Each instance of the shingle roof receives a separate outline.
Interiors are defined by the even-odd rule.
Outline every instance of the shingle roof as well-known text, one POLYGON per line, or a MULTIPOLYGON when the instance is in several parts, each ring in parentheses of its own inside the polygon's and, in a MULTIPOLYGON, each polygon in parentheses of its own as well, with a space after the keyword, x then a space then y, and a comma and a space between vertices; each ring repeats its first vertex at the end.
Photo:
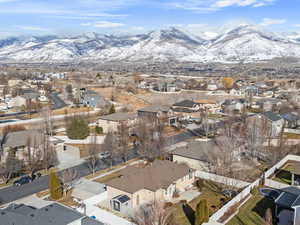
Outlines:
POLYGON ((174 104, 173 103, 173 107, 184 107, 191 108, 195 106, 196 105, 197 105, 199 104, 191 100, 184 100, 179 102, 178 102, 174 104))
POLYGON ((145 107, 141 109, 137 110, 143 112, 153 112, 155 113, 160 111, 164 112, 168 112, 170 109, 170 107, 165 105, 150 105, 152 106, 145 107))
POLYGON ((149 190, 154 192, 159 189, 166 189, 171 184, 181 178, 185 176, 189 173, 190 169, 187 165, 183 164, 178 164, 170 161, 164 160, 157 160, 152 163, 142 168, 141 167, 131 166, 124 169, 119 172, 121 174, 120 177, 114 179, 104 183, 108 186, 110 186, 128 193, 134 193, 140 190, 145 189, 149 190))
POLYGON ((98 119, 104 120, 115 121, 117 121, 132 120, 136 118, 137 116, 136 114, 132 113, 116 112, 118 113, 109 114, 111 115, 102 116, 98 119))
POLYGON ((208 162, 208 155, 214 152, 218 151, 216 144, 212 141, 205 141, 201 142, 199 141, 196 141, 189 143, 185 146, 181 147, 178 148, 173 151, 172 152, 173 155, 178 155, 184 157, 202 161, 208 162))
POLYGON ((32 144, 41 144, 42 140, 42 135, 40 131, 36 130, 25 130, 23 131, 19 131, 8 133, 6 137, 0 137, 1 142, 3 147, 9 147, 13 148, 17 147, 26 146, 29 140, 30 140, 32 144))
POLYGON ((287 114, 282 114, 281 117, 286 120, 289 121, 296 121, 300 120, 300 117, 298 115, 291 113, 285 113, 287 114))
POLYGON ((18 205, 14 204, 13 206, 8 207, 4 209, 0 209, 0 224, 11 225, 67 225, 75 221, 82 219, 81 222, 82 225, 103 225, 103 223, 96 221, 92 220, 88 218, 76 211, 59 204, 55 203, 39 209, 36 209, 29 206, 23 205, 18 205))

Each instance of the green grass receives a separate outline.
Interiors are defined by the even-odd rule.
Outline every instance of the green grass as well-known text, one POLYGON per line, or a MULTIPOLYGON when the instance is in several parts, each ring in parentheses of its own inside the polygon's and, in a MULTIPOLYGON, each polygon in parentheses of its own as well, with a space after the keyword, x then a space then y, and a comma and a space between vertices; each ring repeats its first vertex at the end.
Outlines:
MULTIPOLYGON (((202 190, 200 195, 187 204, 189 205, 188 206, 191 210, 191 215, 195 211, 196 207, 200 200, 205 199, 207 200, 210 214, 210 216, 223 206, 223 202, 220 200, 225 197, 223 195, 219 193, 219 189, 216 183, 205 181, 205 185, 202 190)), ((190 222, 183 209, 181 204, 179 203, 177 204, 172 206, 171 210, 175 220, 177 224, 182 225, 195 225, 190 222)))
POLYGON ((238 214, 229 221, 226 225, 262 225, 264 222, 264 218, 266 210, 269 208, 273 211, 274 216, 274 212, 275 206, 273 202, 259 195, 254 195, 256 196, 253 196, 242 206, 241 207, 238 214))
POLYGON ((275 181, 281 182, 282 183, 291 185, 291 182, 292 176, 290 172, 291 171, 293 170, 293 166, 288 164, 286 166, 279 170, 280 171, 276 173, 273 179, 275 181))

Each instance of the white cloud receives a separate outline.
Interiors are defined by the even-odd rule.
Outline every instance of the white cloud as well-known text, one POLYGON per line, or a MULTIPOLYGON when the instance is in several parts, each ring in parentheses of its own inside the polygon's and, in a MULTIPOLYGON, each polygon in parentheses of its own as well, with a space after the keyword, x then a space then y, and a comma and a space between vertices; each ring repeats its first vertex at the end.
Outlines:
POLYGON ((116 28, 125 26, 124 24, 120 23, 111 22, 107 21, 98 21, 94 23, 83 23, 79 25, 84 26, 89 26, 99 28, 116 28))
POLYGON ((181 0, 183 1, 179 1, 168 3, 170 7, 188 10, 200 12, 210 12, 219 10, 223 8, 234 6, 239 7, 260 7, 265 6, 271 4, 277 0, 181 0))
POLYGON ((263 21, 258 25, 265 26, 278 25, 286 23, 286 20, 284 19, 278 19, 268 18, 264 18, 263 21))
POLYGON ((27 31, 50 31, 46 28, 34 26, 16 26, 17 29, 19 29, 27 31))
POLYGON ((293 26, 298 27, 300 28, 300 24, 296 24, 293 26))

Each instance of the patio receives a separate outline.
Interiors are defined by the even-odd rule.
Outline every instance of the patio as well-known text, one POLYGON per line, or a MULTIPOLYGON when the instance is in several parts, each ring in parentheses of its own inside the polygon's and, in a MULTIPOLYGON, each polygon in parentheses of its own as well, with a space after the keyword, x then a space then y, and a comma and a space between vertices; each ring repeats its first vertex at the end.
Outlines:
POLYGON ((174 204, 184 200, 188 202, 192 201, 194 199, 200 195, 202 193, 196 188, 194 188, 179 194, 179 197, 175 198, 172 199, 171 202, 174 203, 174 204))

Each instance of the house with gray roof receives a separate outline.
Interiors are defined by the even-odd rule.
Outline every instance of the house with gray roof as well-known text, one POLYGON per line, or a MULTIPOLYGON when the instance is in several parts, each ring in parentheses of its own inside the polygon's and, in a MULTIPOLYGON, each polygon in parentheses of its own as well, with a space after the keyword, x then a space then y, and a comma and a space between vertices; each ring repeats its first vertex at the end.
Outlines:
POLYGON ((14 151, 14 153, 19 160, 25 159, 24 158, 24 156, 25 150, 29 144, 29 142, 31 146, 40 146, 42 143, 43 138, 43 134, 38 130, 25 130, 21 131, 11 132, 3 136, 0 136, 0 154, 1 162, 5 161, 10 151, 14 151))
POLYGON ((154 119, 152 118, 166 119, 167 123, 170 125, 176 124, 178 119, 174 112, 170 106, 162 105, 151 105, 138 110, 138 117, 141 118, 149 118, 154 119))
POLYGON ((214 155, 212 154, 218 155, 219 151, 218 147, 214 141, 192 141, 183 146, 181 146, 177 148, 170 152, 171 157, 172 161, 180 163, 184 163, 188 165, 190 167, 194 169, 199 170, 209 171, 210 165, 209 155, 214 155))
POLYGON ((81 100, 81 104, 82 104, 89 107, 96 108, 104 108, 109 105, 109 102, 102 96, 94 91, 90 90, 86 90, 82 95, 81 100))
POLYGON ((260 113, 249 117, 247 119, 248 122, 255 124, 255 126, 261 126, 261 128, 267 130, 265 131, 268 133, 264 134, 270 137, 277 137, 281 132, 283 128, 284 124, 284 119, 278 114, 271 111, 267 111, 267 112, 260 113))
POLYGON ((84 215, 72 209, 57 203, 54 203, 47 206, 40 208, 39 209, 28 205, 20 204, 12 204, 7 207, 0 210, 0 224, 7 225, 104 225, 103 223, 87 217, 84 215))
POLYGON ((124 123, 131 128, 134 128, 137 122, 137 114, 133 113, 119 112, 117 112, 115 113, 99 117, 97 124, 100 127, 102 127, 104 133, 113 132, 117 132, 119 127, 122 123, 124 123))

